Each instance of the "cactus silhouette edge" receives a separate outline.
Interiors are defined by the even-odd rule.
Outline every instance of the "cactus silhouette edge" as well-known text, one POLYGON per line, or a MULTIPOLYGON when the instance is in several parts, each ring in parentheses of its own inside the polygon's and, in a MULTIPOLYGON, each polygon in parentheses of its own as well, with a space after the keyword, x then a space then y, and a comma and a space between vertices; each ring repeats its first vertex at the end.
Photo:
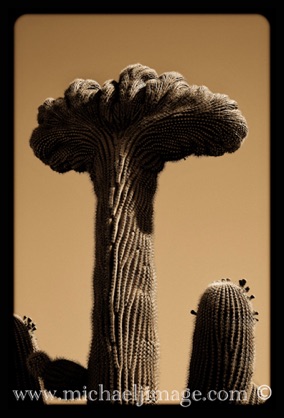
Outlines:
MULTIPOLYGON (((77 79, 70 84, 62 98, 48 99, 39 107, 38 126, 31 135, 30 144, 36 157, 59 173, 64 173, 70 170, 89 173, 97 200, 95 230, 95 261, 93 281, 92 339, 88 364, 88 390, 97 390, 99 385, 111 392, 133 392, 135 384, 144 393, 158 389, 159 345, 157 325, 156 276, 154 262, 153 229, 153 207, 158 177, 166 162, 179 160, 188 156, 219 156, 237 151, 248 133, 246 121, 239 110, 236 102, 225 95, 211 92, 206 86, 190 86, 182 75, 176 72, 169 72, 158 75, 155 70, 140 64, 133 64, 121 71, 118 81, 108 80, 101 86, 96 81, 77 79)), ((156 403, 155 397, 149 403, 156 403)), ((118 400, 124 404, 129 401, 118 400)))

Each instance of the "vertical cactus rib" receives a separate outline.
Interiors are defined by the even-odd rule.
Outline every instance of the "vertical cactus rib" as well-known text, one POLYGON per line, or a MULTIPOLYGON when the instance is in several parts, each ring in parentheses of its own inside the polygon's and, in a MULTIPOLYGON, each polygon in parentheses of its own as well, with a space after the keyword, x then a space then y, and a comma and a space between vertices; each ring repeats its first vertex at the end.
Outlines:
POLYGON ((226 404, 245 403, 250 404, 261 403, 256 395, 256 386, 253 380, 255 357, 255 336, 254 332, 257 312, 253 310, 251 300, 253 296, 248 296, 249 287, 245 287, 246 279, 239 280, 239 284, 235 284, 227 278, 213 282, 208 286, 200 298, 197 311, 192 311, 196 318, 195 323, 187 382, 187 386, 191 391, 198 390, 205 396, 211 391, 226 391, 228 398, 227 402, 220 402, 226 404), (235 398, 231 399, 229 394, 235 391, 235 398), (239 392, 241 398, 236 397, 239 392))
POLYGON ((236 103, 225 95, 215 94, 205 87, 190 86, 179 73, 170 72, 159 75, 152 69, 138 63, 128 66, 121 71, 118 81, 108 80, 101 87, 96 81, 77 79, 70 84, 62 98, 46 100, 39 108, 38 123, 31 136, 30 143, 35 155, 55 171, 62 173, 72 170, 89 173, 97 199, 95 233, 95 263, 93 283, 92 339, 88 367, 88 390, 97 390, 100 384, 110 392, 132 390, 135 384, 143 393, 157 389, 159 348, 157 324, 157 291, 154 261, 153 229, 153 209, 158 177, 167 161, 176 161, 190 155, 201 155, 218 156, 236 151, 241 145, 248 132, 247 124, 236 103))

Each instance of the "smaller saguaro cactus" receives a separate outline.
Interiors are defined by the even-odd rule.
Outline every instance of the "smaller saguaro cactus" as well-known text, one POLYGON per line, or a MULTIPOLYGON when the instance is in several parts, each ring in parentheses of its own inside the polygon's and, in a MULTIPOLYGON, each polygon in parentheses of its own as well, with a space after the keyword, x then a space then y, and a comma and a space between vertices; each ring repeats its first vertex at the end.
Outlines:
MULTIPOLYGON (((21 406, 35 402, 31 397, 27 396, 18 399, 16 395, 19 395, 19 391, 23 392, 27 390, 40 392, 41 388, 39 379, 35 377, 31 374, 27 364, 28 359, 37 349, 37 344, 34 333, 36 327, 32 320, 25 316, 23 318, 18 315, 14 314, 13 319, 14 324, 13 337, 13 353, 14 369, 12 372, 12 388, 13 402, 21 406)), ((40 406, 44 404, 42 397, 40 397, 36 400, 36 405, 40 406)))
POLYGON ((200 402, 195 402, 195 406, 216 406, 232 404, 257 404, 261 403, 257 395, 257 385, 252 381, 255 359, 255 341, 254 330, 258 312, 254 311, 251 301, 255 296, 247 294, 250 289, 246 284, 246 279, 239 280, 239 285, 235 284, 229 278, 215 281, 208 286, 200 298, 197 311, 191 310, 192 314, 196 315, 195 329, 193 334, 192 349, 187 383, 187 387, 191 394, 195 391, 199 391, 203 396, 200 402), (212 398, 215 402, 201 402, 212 398), (213 396, 208 398, 208 394, 213 396))

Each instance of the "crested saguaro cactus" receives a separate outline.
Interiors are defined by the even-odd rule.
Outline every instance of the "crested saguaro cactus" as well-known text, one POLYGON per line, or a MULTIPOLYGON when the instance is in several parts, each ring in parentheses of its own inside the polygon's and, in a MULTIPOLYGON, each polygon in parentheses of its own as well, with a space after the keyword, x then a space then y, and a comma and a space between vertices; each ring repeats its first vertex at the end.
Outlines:
MULTIPOLYGON (((133 391, 135 386, 142 392, 157 390, 159 346, 157 331, 156 281, 153 252, 153 203, 159 174, 167 161, 176 161, 191 155, 219 156, 236 151, 247 134, 247 125, 235 102, 225 95, 212 93, 206 87, 190 86, 178 72, 168 72, 158 75, 153 69, 139 64, 127 66, 120 74, 118 81, 108 80, 101 87, 96 81, 77 79, 67 88, 63 98, 48 99, 39 107, 38 120, 39 125, 32 133, 30 144, 36 156, 56 171, 62 173, 72 170, 79 172, 88 172, 93 183, 97 201, 95 231, 95 266, 93 280, 93 308, 92 319, 93 333, 88 366, 88 390, 98 390, 99 384, 110 392, 133 391)), ((132 401, 121 399, 125 404, 132 401)))
MULTIPOLYGON (((255 359, 255 339, 254 330, 258 312, 254 311, 251 302, 254 296, 248 295, 249 287, 245 287, 246 279, 239 280, 239 285, 235 284, 228 279, 223 279, 214 282, 209 285, 200 298, 197 312, 191 311, 196 317, 187 385, 191 392, 199 390, 205 398, 211 392, 214 402, 209 402, 210 407, 216 404, 256 404, 261 403, 257 395, 257 385, 252 381, 255 359)), ((199 400, 196 405, 202 407, 205 403, 199 400)))

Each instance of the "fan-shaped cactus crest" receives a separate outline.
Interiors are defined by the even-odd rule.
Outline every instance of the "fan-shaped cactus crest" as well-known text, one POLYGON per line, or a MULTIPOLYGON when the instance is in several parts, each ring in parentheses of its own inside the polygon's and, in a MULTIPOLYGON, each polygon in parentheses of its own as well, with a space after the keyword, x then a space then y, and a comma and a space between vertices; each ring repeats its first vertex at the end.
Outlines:
MULTIPOLYGON (((247 134, 246 121, 238 109, 236 102, 221 94, 214 94, 205 87, 190 86, 180 73, 168 72, 158 75, 154 69, 136 63, 127 67, 121 72, 118 81, 110 80, 101 85, 95 81, 78 79, 71 83, 62 98, 48 99, 39 107, 38 126, 32 133, 30 144, 36 156, 56 171, 62 173, 72 170, 89 173, 97 199, 95 231, 95 264, 93 280, 93 306, 92 321, 93 333, 88 366, 88 390, 98 390, 99 384, 111 393, 129 391, 133 393, 135 387, 143 393, 156 390, 158 385, 158 370, 159 344, 157 330, 156 276, 154 262, 153 235, 153 205, 158 176, 167 161, 176 161, 190 155, 201 156, 218 156, 236 151, 247 134)), ((129 397, 119 401, 123 403, 136 403, 129 397)))

